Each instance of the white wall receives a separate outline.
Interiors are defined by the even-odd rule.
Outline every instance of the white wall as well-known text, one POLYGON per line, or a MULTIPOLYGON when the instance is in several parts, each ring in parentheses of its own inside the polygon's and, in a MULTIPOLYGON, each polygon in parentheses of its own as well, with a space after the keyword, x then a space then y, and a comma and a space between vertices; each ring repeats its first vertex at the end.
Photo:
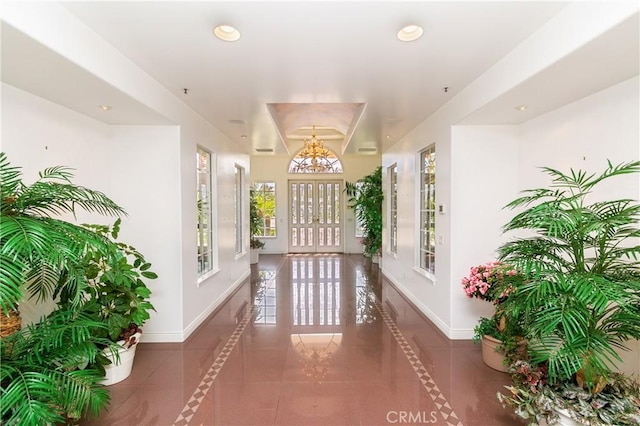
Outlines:
POLYGON ((152 270, 158 274, 158 279, 146 281, 152 292, 152 302, 157 312, 151 313, 152 319, 144 326, 144 335, 147 340, 157 340, 156 335, 180 335, 182 331, 182 319, 180 310, 175 309, 175 300, 182 300, 180 283, 181 275, 180 263, 176 261, 180 256, 180 206, 180 169, 177 161, 180 143, 178 126, 109 126, 110 136, 107 147, 109 151, 108 157, 110 190, 109 195, 127 211, 128 216, 123 219, 119 239, 135 246, 152 265, 152 270))
MULTIPOLYGON (((255 155, 251 157, 251 182, 266 181, 276 182, 276 215, 277 219, 276 228, 277 237, 261 239, 266 243, 262 253, 288 253, 288 180, 311 179, 337 179, 349 182, 354 182, 374 171, 376 167, 380 166, 381 159, 380 155, 372 155, 362 156, 350 155, 338 156, 342 162, 344 173, 332 175, 296 174, 287 174, 291 156, 287 155, 265 156, 255 155)), ((359 240, 355 238, 355 221, 353 209, 346 208, 346 197, 343 193, 342 214, 344 221, 344 253, 362 253, 363 247, 359 240)))
MULTIPOLYGON (((18 30, 124 93, 164 116, 179 127, 165 133, 162 129, 114 128, 98 123, 73 112, 43 111, 36 108, 26 112, 35 129, 47 122, 54 131, 41 131, 37 138, 30 135, 31 131, 5 130, 8 121, 3 120, 3 151, 20 152, 30 170, 35 170, 51 159, 78 166, 80 176, 87 173, 87 186, 121 193, 131 204, 128 209, 137 213, 131 221, 146 221, 159 234, 151 236, 140 230, 133 231, 131 244, 140 248, 166 233, 168 245, 157 244, 144 253, 149 259, 164 263, 161 267, 167 276, 158 279, 158 290, 151 299, 158 309, 143 337, 144 341, 182 341, 199 325, 250 272, 248 255, 236 257, 233 231, 234 205, 231 198, 234 179, 234 164, 242 165, 250 173, 249 156, 175 96, 57 3, 3 3, 2 19, 18 30), (199 144, 215 153, 217 160, 216 187, 221 195, 218 199, 218 273, 199 284, 196 269, 196 148, 199 144), (118 157, 122 163, 138 167, 127 177, 140 180, 164 172, 156 184, 163 185, 172 176, 180 181, 156 189, 159 197, 153 201, 127 193, 139 182, 128 181, 126 188, 120 186, 127 180, 125 175, 119 176, 118 165, 108 163, 118 157), (53 141, 52 146, 57 156, 33 159, 26 153, 41 152, 44 139, 53 141), (139 152, 152 148, 159 143, 152 157, 164 163, 137 161, 139 152), (81 140, 77 153, 66 141, 81 140), (109 157, 109 145, 113 139, 114 156, 109 157), (127 148, 128 142, 140 145, 127 148), (56 133, 58 126, 63 129, 56 133)), ((14 114, 13 109, 21 107, 3 94, 3 113, 14 114)))
MULTIPOLYGON (((546 166, 567 171, 571 168, 588 170, 593 172, 602 171, 607 165, 607 158, 614 164, 636 160, 640 158, 639 93, 640 88, 639 77, 629 80, 565 106, 521 125, 521 147, 519 159, 520 180, 520 188, 537 187, 549 183, 548 176, 539 171, 537 167, 546 166)), ((638 197, 639 192, 638 176, 631 177, 627 176, 611 181, 603 191, 609 197, 638 197)))
POLYGON ((451 217, 451 240, 458 242, 451 256, 451 268, 452 282, 451 291, 452 309, 451 330, 457 335, 469 335, 477 323, 478 316, 492 316, 495 306, 486 302, 467 298, 459 284, 461 278, 468 275, 470 267, 496 260, 495 249, 505 240, 501 236, 501 227, 511 218, 511 212, 501 208, 516 197, 518 188, 518 126, 454 126, 452 130, 452 180, 450 213, 451 217))
MULTIPOLYGON (((6 153, 11 164, 22 168, 23 180, 28 185, 38 179, 38 172, 52 166, 67 166, 74 169, 75 183, 110 194, 109 167, 105 159, 109 157, 107 126, 92 119, 69 110, 3 83, 1 87, 2 103, 1 116, 0 149, 6 153)), ((20 307, 23 325, 35 322, 53 308, 54 303, 36 304, 34 300, 21 302, 20 307)), ((79 212, 78 217, 80 223, 107 223, 111 219, 79 212)), ((73 217, 65 216, 68 220, 73 217)))
POLYGON ((109 189, 109 181, 105 178, 109 172, 107 164, 103 161, 108 155, 108 137, 106 125, 18 89, 3 83, 1 87, 2 103, 2 123, 0 147, 6 153, 13 164, 22 166, 24 179, 29 182, 36 181, 39 171, 54 165, 65 165, 76 168, 75 173, 78 183, 107 193, 109 189), (90 167, 82 167, 82 163, 92 159, 97 161, 90 167))
MULTIPOLYGON (((411 213, 398 224, 398 257, 383 253, 382 266, 384 274, 450 338, 470 338, 474 316, 467 311, 472 308, 474 314, 483 308, 471 307, 460 289, 459 280, 467 268, 487 256, 489 246, 469 247, 468 235, 457 231, 459 224, 472 223, 476 220, 473 210, 460 210, 454 194, 461 190, 460 184, 470 184, 473 179, 464 175, 456 164, 461 153, 452 134, 458 131, 451 128, 470 114, 543 71, 555 63, 637 12, 637 5, 626 3, 582 3, 570 4, 506 56, 469 85, 397 143, 383 152, 382 161, 383 170, 397 162, 399 176, 398 191, 399 211, 411 213), (436 223, 437 251, 435 280, 416 272, 417 225, 416 186, 416 163, 419 151, 434 143, 436 147, 436 204, 447 207, 450 214, 438 215, 436 223)), ((505 189, 495 201, 488 201, 485 208, 498 213, 509 190, 505 189)), ((512 180, 526 182, 523 176, 513 173, 512 180)), ((530 152, 520 151, 520 157, 527 157, 530 152)), ((479 149, 488 142, 483 136, 479 149)), ((492 161, 483 151, 485 161, 492 161)), ((496 241, 499 236, 489 239, 496 241)), ((474 143, 470 140, 465 145, 474 143)))

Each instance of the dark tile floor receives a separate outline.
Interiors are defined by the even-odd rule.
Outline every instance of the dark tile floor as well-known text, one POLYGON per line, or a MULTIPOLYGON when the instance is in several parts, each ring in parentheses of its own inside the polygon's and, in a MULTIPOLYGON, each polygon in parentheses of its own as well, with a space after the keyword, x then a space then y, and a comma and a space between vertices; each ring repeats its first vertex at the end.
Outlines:
POLYGON ((261 255, 259 264, 252 266, 252 277, 183 344, 139 344, 132 374, 128 379, 111 387, 112 401, 109 410, 98 419, 82 422, 87 425, 370 425, 413 424, 483 426, 524 424, 498 404, 495 395, 508 381, 508 375, 493 370, 483 364, 479 346, 469 341, 450 341, 416 311, 381 275, 378 268, 358 255, 261 255))

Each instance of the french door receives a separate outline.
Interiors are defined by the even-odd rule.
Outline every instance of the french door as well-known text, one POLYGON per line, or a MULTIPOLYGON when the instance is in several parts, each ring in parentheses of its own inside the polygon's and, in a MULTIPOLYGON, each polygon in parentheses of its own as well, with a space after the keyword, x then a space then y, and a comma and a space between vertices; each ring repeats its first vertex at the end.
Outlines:
POLYGON ((342 180, 290 180, 289 185, 289 253, 312 253, 343 252, 343 237, 341 212, 342 180))

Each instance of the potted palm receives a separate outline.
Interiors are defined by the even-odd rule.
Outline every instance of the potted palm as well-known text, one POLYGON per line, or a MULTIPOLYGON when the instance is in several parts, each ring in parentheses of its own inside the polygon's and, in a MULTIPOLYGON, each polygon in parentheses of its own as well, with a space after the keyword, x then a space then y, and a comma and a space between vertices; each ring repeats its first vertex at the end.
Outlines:
POLYGON ((549 168, 542 168, 552 179, 551 187, 528 190, 506 207, 522 209, 504 227, 505 231, 525 231, 527 236, 514 239, 501 246, 499 252, 501 259, 512 264, 527 276, 527 282, 505 301, 504 309, 519 318, 528 342, 528 356, 512 366, 513 384, 506 395, 498 395, 503 404, 514 407, 517 414, 536 422, 545 420, 551 424, 559 421, 559 409, 567 409, 566 414, 580 424, 639 424, 640 417, 638 384, 613 372, 621 360, 615 349, 626 349, 625 343, 631 339, 640 339, 640 244, 640 205, 637 200, 590 201, 590 197, 599 184, 623 175, 640 172, 640 161, 614 165, 610 164, 601 174, 591 174, 578 170, 565 173, 549 168))
POLYGON ((382 203, 384 198, 382 184, 382 168, 378 167, 376 170, 363 178, 357 183, 345 182, 345 191, 348 197, 348 206, 355 210, 357 220, 362 224, 363 230, 363 237, 362 241, 365 255, 375 260, 381 253, 382 243, 382 203))
POLYGON ((252 189, 250 192, 250 202, 249 206, 250 220, 250 264, 256 264, 259 260, 259 250, 265 246, 264 242, 257 238, 258 236, 262 235, 262 219, 260 216, 260 211, 258 207, 255 191, 252 189))
POLYGON ((10 330, 0 329, 0 404, 3 424, 50 424, 62 422, 66 416, 76 418, 88 411, 96 415, 108 403, 108 393, 101 388, 102 373, 95 361, 99 355, 98 345, 109 344, 91 331, 104 329, 104 325, 92 318, 84 309, 88 281, 82 264, 87 251, 108 252, 113 250, 112 243, 90 229, 64 221, 55 216, 65 213, 76 214, 76 209, 116 216, 126 213, 103 193, 72 183, 73 173, 67 167, 52 167, 41 172, 37 181, 30 185, 23 184, 21 169, 11 165, 5 153, 0 153, 0 286, 0 301, 3 324, 11 324, 10 330), (39 300, 60 298, 65 304, 36 324, 20 331, 18 305, 28 291, 39 300))
POLYGON ((90 212, 116 216, 126 214, 123 209, 101 192, 73 184, 71 169, 64 167, 51 167, 41 172, 37 181, 30 185, 23 184, 20 168, 11 165, 5 153, 0 153, 0 261, 3 266, 0 270, 0 304, 5 317, 19 315, 18 304, 28 289, 39 301, 64 294, 72 305, 77 306, 83 302, 83 291, 87 283, 84 271, 77 267, 81 263, 88 248, 100 251, 109 250, 109 241, 87 228, 61 220, 55 216, 65 213, 75 214, 77 208, 90 212))

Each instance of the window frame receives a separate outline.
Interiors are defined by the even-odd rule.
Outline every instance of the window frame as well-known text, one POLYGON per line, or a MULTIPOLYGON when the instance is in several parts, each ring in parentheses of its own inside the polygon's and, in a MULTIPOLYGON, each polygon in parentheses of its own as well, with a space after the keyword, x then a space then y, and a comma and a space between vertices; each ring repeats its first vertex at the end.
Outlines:
POLYGON ((435 283, 436 275, 436 217, 437 211, 435 198, 437 189, 436 174, 436 144, 432 143, 418 153, 418 203, 417 216, 418 240, 416 256, 416 265, 415 269, 420 273, 430 279, 435 283), (427 163, 427 156, 431 156, 431 160, 427 163))
POLYGON ((397 242, 398 238, 397 231, 397 204, 398 198, 397 194, 398 190, 397 185, 397 163, 395 163, 387 168, 387 172, 389 179, 389 195, 390 193, 388 210, 389 224, 388 230, 389 244, 388 249, 390 253, 397 256, 397 242))
POLYGON ((277 238, 277 185, 275 181, 255 181, 252 185, 252 191, 254 191, 254 197, 256 197, 258 211, 262 213, 261 220, 261 234, 256 236, 260 238, 277 238), (272 226, 267 227, 267 218, 264 213, 266 208, 264 204, 267 199, 267 193, 271 192, 273 193, 273 208, 269 210, 274 214, 270 218, 270 225, 272 226), (273 191, 266 191, 269 185, 273 186, 273 191), (262 198, 263 202, 261 206, 260 201, 262 198), (262 194, 261 199, 258 195, 262 194), (268 233, 272 230, 273 234, 268 233))
POLYGON ((238 258, 245 254, 247 251, 245 247, 245 228, 248 224, 248 221, 245 221, 245 200, 246 192, 244 187, 245 179, 245 168, 238 164, 234 164, 234 194, 235 216, 234 220, 235 230, 235 250, 236 258, 238 258))
POLYGON ((216 210, 214 202, 216 189, 214 177, 215 176, 216 158, 215 154, 201 146, 197 146, 196 153, 196 229, 197 235, 196 239, 197 253, 196 251, 198 285, 218 271, 217 256, 217 235, 214 231, 216 230, 216 210), (198 206, 199 202, 203 199, 202 194, 204 189, 205 194, 210 200, 208 208, 202 213, 202 205, 198 206), (207 169, 202 171, 200 160, 200 156, 206 156, 207 169), (209 257, 208 266, 200 269, 201 262, 200 257, 209 257), (201 172, 206 175, 203 188, 200 177, 201 172), (203 249, 205 240, 208 241, 208 248, 205 254, 203 249), (209 230, 206 239, 204 233, 204 229, 209 230))

